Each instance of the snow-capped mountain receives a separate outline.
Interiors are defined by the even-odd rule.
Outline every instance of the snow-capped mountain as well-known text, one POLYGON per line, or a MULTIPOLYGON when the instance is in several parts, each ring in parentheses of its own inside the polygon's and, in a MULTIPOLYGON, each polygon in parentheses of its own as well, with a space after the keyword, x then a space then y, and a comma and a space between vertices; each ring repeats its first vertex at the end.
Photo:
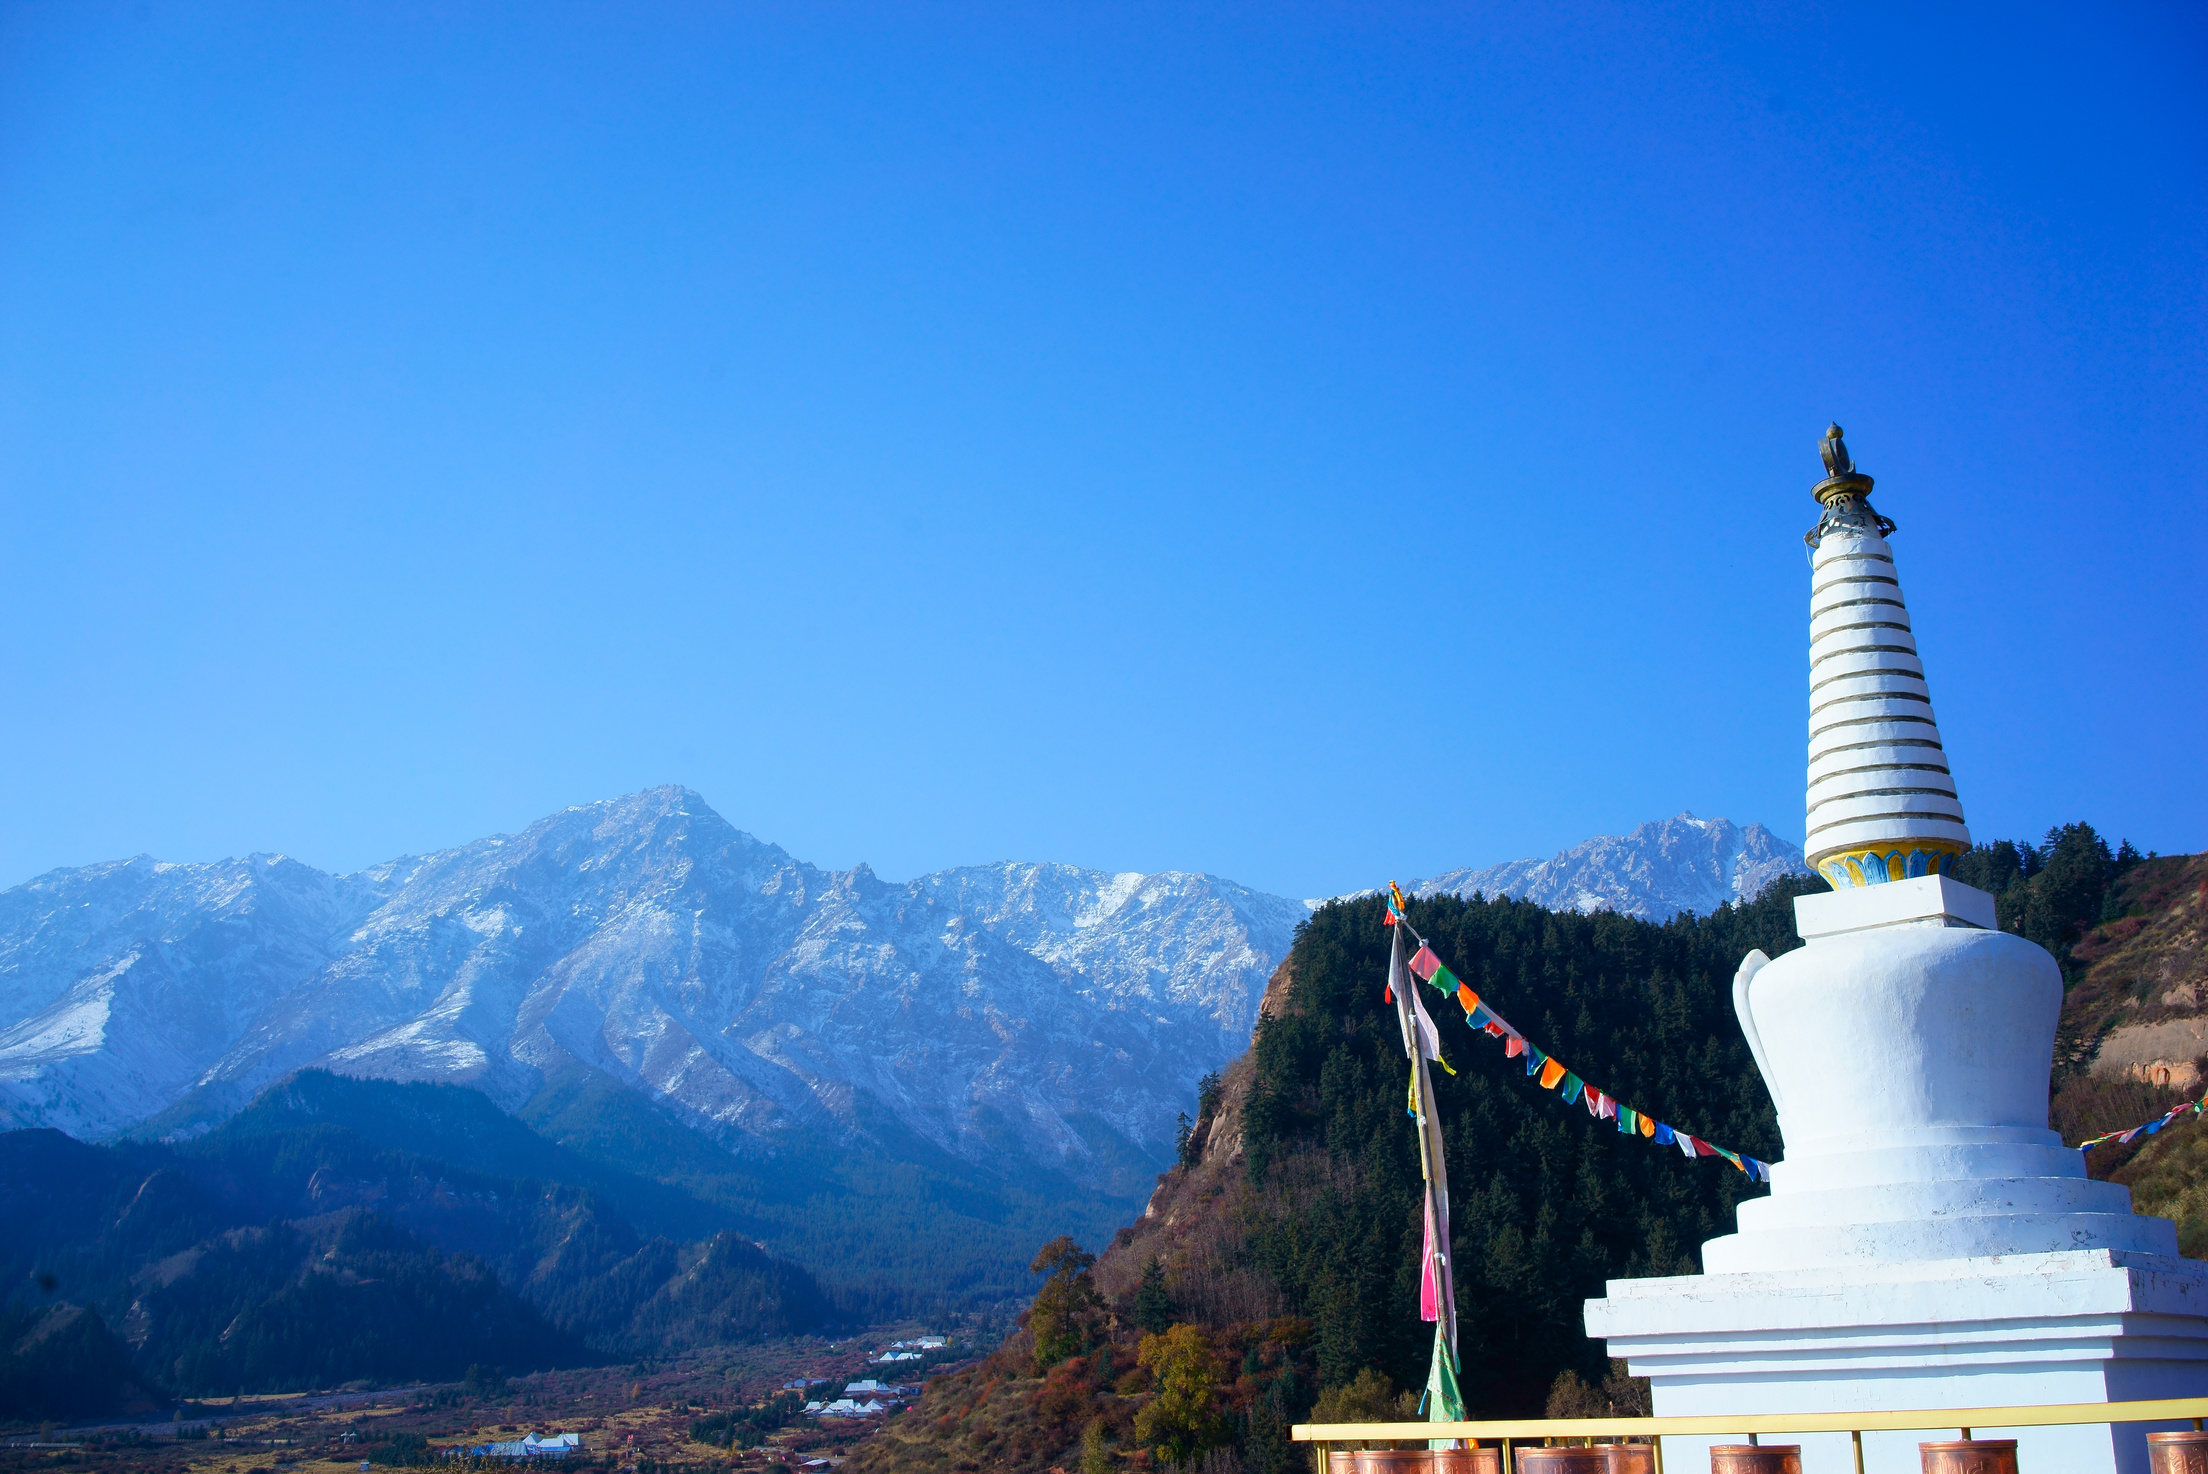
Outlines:
POLYGON ((1673 818, 1641 824, 1628 835, 1595 837, 1546 860, 1523 859, 1481 868, 1459 868, 1408 887, 1415 896, 1510 896, 1556 910, 1608 911, 1660 922, 1682 912, 1708 913, 1722 903, 1748 901, 1781 875, 1808 874, 1802 851, 1755 822, 1743 828, 1723 818, 1703 820, 1683 811, 1673 818))
POLYGON ((666 788, 556 813, 523 831, 337 878, 281 857, 171 865, 143 859, 55 872, 0 894, 0 1125, 53 1125, 81 1136, 222 1118, 272 1081, 310 1063, 354 1075, 471 1083, 511 1106, 557 1070, 581 1063, 647 1092, 734 1143, 806 1125, 868 1136, 883 1112, 938 1147, 975 1161, 1019 1153, 1075 1172, 1124 1144, 1158 1156, 1200 1076, 1244 1049, 1259 993, 1308 907, 1199 874, 1118 875, 1033 863, 969 867, 892 885, 867 869, 823 872, 731 826, 690 790, 666 788))

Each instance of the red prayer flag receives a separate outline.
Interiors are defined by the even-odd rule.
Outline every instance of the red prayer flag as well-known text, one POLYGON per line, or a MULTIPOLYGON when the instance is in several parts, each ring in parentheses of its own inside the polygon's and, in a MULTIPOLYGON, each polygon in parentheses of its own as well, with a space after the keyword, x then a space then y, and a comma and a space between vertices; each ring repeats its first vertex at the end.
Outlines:
POLYGON ((1423 943, 1408 965, 1411 971, 1423 980, 1430 980, 1440 965, 1438 957, 1423 943))

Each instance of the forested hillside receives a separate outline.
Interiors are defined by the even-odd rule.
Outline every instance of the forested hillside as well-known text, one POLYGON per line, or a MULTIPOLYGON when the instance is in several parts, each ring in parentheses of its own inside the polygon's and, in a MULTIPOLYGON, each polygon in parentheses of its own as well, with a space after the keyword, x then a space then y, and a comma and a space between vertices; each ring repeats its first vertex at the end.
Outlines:
MULTIPOLYGON (((1072 1277, 983 1368, 932 1384, 925 1400, 861 1455, 858 1470, 960 1470, 1103 1466, 1137 1448, 1188 1456, 1210 1444, 1231 1445, 1248 1468, 1266 1473, 1305 1466, 1285 1435, 1322 1394, 1374 1401, 1423 1383, 1432 1332, 1417 1315, 1418 1166, 1400 1037, 1381 995, 1389 937, 1378 899, 1332 904, 1313 916, 1271 985, 1250 1053, 1208 1090, 1179 1165, 1087 1274, 1099 1303, 1089 1311, 1072 1277)), ((1442 1021, 1444 1049, 1457 1075, 1437 1074, 1435 1091, 1450 1160, 1466 1398, 1478 1413, 1538 1414, 1563 1370, 1599 1381, 1606 1365, 1580 1325, 1581 1303, 1609 1276, 1691 1272, 1700 1241, 1726 1229, 1739 1198, 1764 1190, 1721 1159, 1689 1160, 1564 1105, 1455 1016, 1442 1021)), ((1452 969, 1528 1034, 1618 1095, 1700 1135, 1756 1156, 1776 1156, 1775 1120, 1730 1012, 1730 980, 1741 956, 1757 947, 1775 955, 1793 945, 1791 898, 1822 881, 1781 881, 1751 905, 1657 925, 1616 916, 1550 912, 1527 903, 1443 898, 1414 902, 1410 917, 1452 969)))
MULTIPOLYGON (((1220 1451, 1206 1467, 1275 1472, 1307 1467, 1285 1435, 1294 1421, 1406 1415, 1425 1376, 1432 1331, 1417 1315, 1419 1164, 1405 1109, 1406 1063, 1382 988, 1389 937, 1379 900, 1333 904, 1314 915, 1270 986, 1250 1053, 1205 1088, 1179 1164, 1091 1268, 1066 1244, 1045 1253, 1056 1273, 1016 1336, 980 1369, 939 1381, 855 1460, 855 1474, 1109 1468, 1220 1451)), ((1465 1398, 1474 1415, 1539 1415, 1559 1385, 1634 1396, 1583 1332, 1583 1302, 1613 1277, 1695 1272, 1701 1241, 1731 1230, 1736 1203, 1764 1190, 1720 1158, 1689 1160, 1564 1105, 1451 1008, 1434 1009, 1454 1076, 1437 1071, 1434 1086, 1449 1158, 1465 1398)), ((1777 1157, 1776 1122, 1731 1010, 1730 979, 1746 952, 1795 948, 1792 898, 1824 883, 1801 878, 1777 883, 1750 904, 1659 926, 1609 915, 1560 914, 1509 900, 1415 901, 1409 916, 1452 970, 1535 1041, 1628 1103, 1744 1154, 1777 1157)), ((2125 1015, 2100 1000, 2110 959, 2159 980, 2171 951, 2122 950, 2133 938, 2199 936, 2190 905, 2208 906, 2208 857, 2161 860, 2109 845, 2084 824, 2055 829, 2043 843, 1986 844, 1965 861, 1964 879, 1995 892, 2003 924, 2054 950, 2072 986, 2063 1038, 2083 1042, 2057 1061, 2058 1123, 2069 1139, 2144 1120, 2173 1092, 2092 1075, 2090 1045, 2125 1015)), ((2208 1128, 2168 1133, 2127 1167, 2121 1153, 2094 1159, 2095 1171, 2142 1177, 2142 1208, 2193 1202, 2208 1221, 2208 1128)))

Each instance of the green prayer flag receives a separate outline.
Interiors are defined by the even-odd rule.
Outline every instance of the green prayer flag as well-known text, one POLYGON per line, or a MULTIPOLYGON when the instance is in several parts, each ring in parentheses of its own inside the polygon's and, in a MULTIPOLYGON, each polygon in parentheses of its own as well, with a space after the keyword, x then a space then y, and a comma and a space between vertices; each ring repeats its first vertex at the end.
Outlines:
MULTIPOLYGON (((1453 1356, 1447 1343, 1444 1324, 1437 1322, 1434 1347, 1426 1390, 1427 1415, 1430 1422, 1449 1422, 1464 1421, 1465 1414, 1453 1356)), ((1430 1445, 1435 1448, 1454 1447, 1454 1441, 1432 1440, 1430 1445)))

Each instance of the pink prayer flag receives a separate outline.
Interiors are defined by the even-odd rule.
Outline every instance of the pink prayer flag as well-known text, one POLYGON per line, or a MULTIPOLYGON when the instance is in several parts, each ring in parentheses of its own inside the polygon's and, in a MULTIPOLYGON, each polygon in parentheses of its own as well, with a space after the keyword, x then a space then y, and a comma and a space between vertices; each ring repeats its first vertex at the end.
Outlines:
POLYGON ((1423 943, 1408 965, 1411 971, 1422 980, 1430 980, 1440 965, 1439 958, 1423 943))
POLYGON ((1440 1265, 1436 1250, 1433 1202, 1430 1191, 1425 1201, 1424 1216, 1424 1230, 1421 1265, 1421 1318, 1432 1323, 1440 1319, 1440 1265))
POLYGON ((1525 1050, 1525 1041, 1521 1036, 1511 1035, 1506 1045, 1506 1058, 1516 1058, 1525 1050))

